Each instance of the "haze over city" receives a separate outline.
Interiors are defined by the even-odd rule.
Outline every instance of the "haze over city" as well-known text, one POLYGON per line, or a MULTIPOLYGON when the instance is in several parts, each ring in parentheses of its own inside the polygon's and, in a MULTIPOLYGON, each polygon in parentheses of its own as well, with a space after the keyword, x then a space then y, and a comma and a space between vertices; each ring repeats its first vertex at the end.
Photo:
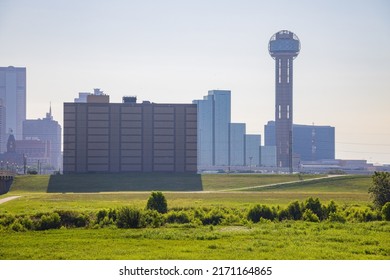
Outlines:
POLYGON ((274 61, 268 53, 268 41, 275 32, 285 29, 293 31, 301 40, 301 51, 294 63, 294 123, 303 124, 330 125, 336 127, 336 158, 365 159, 374 163, 390 163, 390 90, 389 80, 390 46, 390 4, 386 1, 330 1, 318 3, 311 1, 170 1, 18 1, 0 0, 0 66, 27 67, 27 118, 43 118, 51 103, 54 118, 62 124, 64 102, 72 102, 79 92, 100 88, 110 96, 111 102, 121 102, 122 95, 136 95, 139 100, 148 100, 158 103, 189 103, 204 96, 210 89, 227 89, 232 91, 232 122, 246 122, 248 133, 262 133, 265 124, 274 118, 275 92, 274 61))

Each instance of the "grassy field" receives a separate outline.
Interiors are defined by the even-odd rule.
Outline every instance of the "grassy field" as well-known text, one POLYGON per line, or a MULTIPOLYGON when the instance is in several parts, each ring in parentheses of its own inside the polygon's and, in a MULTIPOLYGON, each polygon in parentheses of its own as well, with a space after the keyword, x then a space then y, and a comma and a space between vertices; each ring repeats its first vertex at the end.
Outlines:
POLYGON ((376 222, 360 224, 319 223, 295 222, 276 223, 270 222, 258 224, 251 227, 224 226, 195 228, 133 229, 129 230, 121 229, 78 229, 50 230, 42 232, 6 233, 0 232, 0 259, 150 259, 289 259, 390 259, 390 224, 386 222, 376 222))
MULTIPOLYGON (((239 208, 246 208, 254 204, 266 204, 272 206, 284 206, 295 200, 303 201, 311 196, 319 198, 322 202, 326 203, 332 200, 339 204, 347 204, 366 205, 370 203, 368 192, 371 180, 370 176, 353 176, 322 178, 317 181, 306 181, 290 184, 283 184, 286 182, 299 180, 297 175, 224 175, 209 174, 201 176, 205 191, 178 192, 164 192, 171 208, 186 207, 204 207, 221 206, 239 208), (260 187, 249 192, 246 187, 260 186, 277 184, 271 187, 260 187), (229 189, 237 189, 244 187, 244 191, 229 191, 229 189)), ((47 193, 48 189, 49 176, 23 176, 17 177, 9 193, 2 196, 22 195, 17 199, 0 206, 0 211, 6 211, 13 214, 31 214, 50 211, 57 209, 85 211, 94 211, 98 209, 118 207, 129 205, 141 208, 145 207, 150 191, 137 192, 55 193, 47 193)), ((163 176, 155 179, 162 180, 163 176)), ((141 181, 139 177, 134 181, 141 181)), ((314 177, 307 177, 308 180, 314 177)))
MULTIPOLYGON (((160 228, 126 229, 109 228, 89 229, 62 229, 39 231, 16 232, 7 230, 0 231, 0 259, 390 259, 390 223, 381 221, 361 223, 348 222, 343 224, 330 222, 312 223, 301 221, 290 221, 286 222, 264 222, 256 224, 222 226, 203 226, 195 227, 171 224, 160 228)), ((298 175, 226 175, 208 174, 189 181, 201 181, 202 191, 164 191, 168 204, 168 208, 226 207, 245 210, 256 204, 265 204, 271 206, 285 206, 295 200, 304 201, 309 197, 318 197, 323 204, 333 200, 340 206, 367 207, 371 203, 367 191, 371 183, 370 176, 348 176, 324 178, 308 176, 303 179, 314 179, 299 181, 298 175)), ((161 174, 151 180, 144 180, 140 177, 130 180, 128 175, 118 178, 116 182, 122 181, 122 191, 125 181, 132 188, 150 185, 145 191, 99 192, 107 188, 102 185, 88 187, 88 191, 67 193, 53 191, 53 182, 49 176, 25 176, 17 177, 9 193, 0 197, 19 195, 22 197, 0 205, 0 214, 27 215, 49 212, 56 210, 74 210, 82 212, 95 212, 101 209, 118 208, 124 205, 144 209, 151 189, 157 189, 159 181, 166 189, 171 184, 178 186, 175 190, 181 189, 187 178, 169 178, 161 174)), ((77 179, 73 178, 66 183, 68 184, 77 179)))

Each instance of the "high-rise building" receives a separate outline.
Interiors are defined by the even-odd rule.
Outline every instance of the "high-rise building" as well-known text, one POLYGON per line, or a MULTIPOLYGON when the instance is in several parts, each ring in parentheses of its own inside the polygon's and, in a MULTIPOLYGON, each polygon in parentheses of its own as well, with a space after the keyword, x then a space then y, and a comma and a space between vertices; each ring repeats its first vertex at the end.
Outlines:
POLYGON ((276 146, 261 146, 261 166, 266 167, 276 167, 276 146))
POLYGON ((26 68, 9 66, 10 67, 0 67, 0 98, 3 105, 3 109, 5 109, 5 120, 1 122, 5 124, 6 137, 1 145, 1 151, 5 151, 5 141, 12 132, 16 140, 22 140, 22 130, 23 122, 26 118, 26 68))
POLYGON ((6 147, 7 138, 6 133, 6 117, 5 115, 6 109, 2 99, 0 99, 0 154, 6 151, 5 147, 6 147))
POLYGON ((213 99, 214 105, 214 161, 215 165, 220 166, 225 166, 229 165, 229 125, 231 121, 231 92, 224 90, 210 90, 208 96, 213 99))
POLYGON ((300 49, 300 42, 297 36, 293 33, 285 29, 274 34, 269 41, 269 52, 271 56, 275 61, 275 112, 276 134, 275 133, 277 152, 277 166, 290 169, 292 173, 292 134, 293 112, 293 61, 299 53, 300 49))
POLYGON ((44 119, 26 120, 23 123, 23 140, 32 140, 49 141, 50 145, 49 144, 50 149, 48 153, 48 166, 55 170, 58 170, 62 168, 61 142, 61 127, 57 121, 53 120, 52 112, 50 107, 49 111, 44 119))
POLYGON ((244 166, 245 164, 245 140, 246 124, 244 123, 231 123, 230 126, 230 164, 228 164, 232 167, 237 166, 244 166))
POLYGON ((261 135, 251 134, 246 134, 245 137, 245 165, 251 168, 253 167, 260 166, 260 151, 261 139, 261 135))
POLYGON ((295 124, 293 127, 293 152, 299 154, 301 160, 306 161, 331 160, 335 159, 335 128, 330 126, 303 125, 299 125, 295 124))
POLYGON ((231 117, 231 92, 228 90, 210 90, 203 100, 194 100, 193 103, 198 105, 198 147, 199 169, 206 169, 213 166, 229 166, 229 155, 230 141, 229 128, 231 117))
POLYGON ((148 102, 138 103, 132 99, 124 99, 124 103, 109 103, 106 95, 93 95, 91 99, 89 95, 86 103, 64 103, 64 173, 105 172, 128 172, 132 171, 143 172, 197 172, 197 110, 195 104, 157 104, 148 102))
POLYGON ((197 137, 198 149, 197 147, 198 155, 198 169, 210 169, 214 164, 214 137, 213 106, 214 108, 212 100, 206 99, 206 98, 202 100, 196 100, 192 102, 197 105, 197 110, 198 122, 197 126, 198 128, 197 137))
MULTIPOLYGON (((293 124, 293 137, 292 141, 293 145, 293 153, 299 155, 300 160, 307 161, 330 160, 335 159, 335 127, 329 126, 305 125, 293 124)), ((265 146, 276 146, 275 133, 275 121, 270 121, 264 126, 265 136, 264 134, 265 142, 265 146)))

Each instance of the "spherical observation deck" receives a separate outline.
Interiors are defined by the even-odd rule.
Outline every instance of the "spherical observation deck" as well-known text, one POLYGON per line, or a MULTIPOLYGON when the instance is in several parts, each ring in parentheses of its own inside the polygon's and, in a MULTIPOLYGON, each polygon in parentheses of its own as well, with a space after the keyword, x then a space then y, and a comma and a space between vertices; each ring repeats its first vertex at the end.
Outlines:
POLYGON ((275 57, 282 56, 291 56, 293 59, 297 57, 300 51, 300 43, 299 39, 293 32, 286 30, 281 30, 273 35, 270 40, 269 43, 269 52, 271 56, 275 59, 275 57))

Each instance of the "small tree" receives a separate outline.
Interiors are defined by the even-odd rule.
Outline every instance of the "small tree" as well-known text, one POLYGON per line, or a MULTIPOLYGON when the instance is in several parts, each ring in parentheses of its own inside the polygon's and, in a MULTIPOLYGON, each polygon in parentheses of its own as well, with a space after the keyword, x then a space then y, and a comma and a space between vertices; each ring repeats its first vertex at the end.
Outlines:
POLYGON ((146 208, 149 210, 155 210, 159 212, 160 213, 167 213, 168 210, 167 201, 165 197, 162 192, 152 192, 147 202, 147 204, 146 208))
POLYGON ((380 208, 387 203, 385 202, 390 202, 390 173, 388 172, 375 172, 373 176, 372 177, 372 185, 369 189, 368 191, 370 194, 372 198, 375 205, 379 208, 380 208))
POLYGON ((302 210, 298 201, 294 201, 288 205, 287 210, 292 219, 296 220, 300 220, 302 217, 302 210))
POLYGON ((319 219, 323 219, 323 215, 324 213, 322 205, 318 198, 313 198, 311 197, 307 199, 305 203, 305 210, 308 209, 310 209, 319 219))
POLYGON ((118 210, 116 222, 118 228, 138 228, 140 227, 141 217, 141 213, 142 212, 137 209, 128 207, 123 207, 118 210))
POLYGON ((268 206, 264 205, 256 205, 250 209, 247 215, 247 219, 255 223, 259 222, 260 220, 260 218, 271 220, 275 218, 275 216, 272 210, 268 206))
POLYGON ((306 209, 302 216, 303 220, 305 221, 314 222, 318 222, 320 221, 318 216, 310 209, 306 209))
POLYGON ((386 202, 384 206, 382 208, 382 213, 384 217, 385 220, 390 221, 390 202, 386 202))

